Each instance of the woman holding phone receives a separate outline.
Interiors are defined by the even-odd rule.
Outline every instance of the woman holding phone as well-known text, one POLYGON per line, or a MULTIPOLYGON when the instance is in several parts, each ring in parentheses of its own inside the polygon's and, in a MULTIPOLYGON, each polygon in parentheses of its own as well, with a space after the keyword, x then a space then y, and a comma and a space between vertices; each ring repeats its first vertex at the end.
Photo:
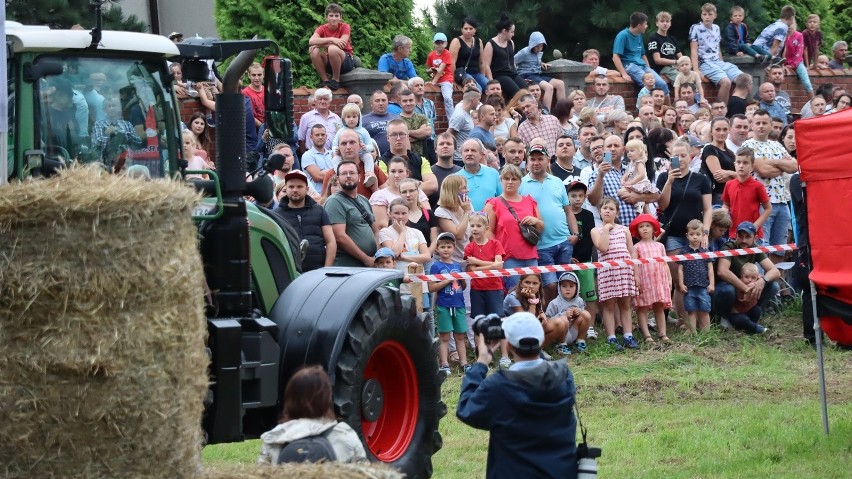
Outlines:
MULTIPOLYGON (((541 233, 544 227, 536 202, 531 196, 519 194, 519 188, 523 175, 518 167, 508 163, 501 171, 500 177, 503 191, 500 196, 488 200, 482 212, 488 216, 489 229, 494 238, 501 242, 506 252, 503 261, 503 268, 513 268, 538 265, 538 254, 536 246, 531 244, 522 236, 520 226, 522 224, 531 226, 541 233)), ((515 287, 519 278, 515 276, 503 277, 504 287, 507 291, 515 287)))
MULTIPOLYGON (((679 254, 681 250, 689 245, 686 233, 689 221, 696 219, 702 221, 704 228, 704 235, 701 243, 703 248, 707 247, 709 230, 712 222, 712 187, 707 176, 689 171, 689 164, 691 159, 689 155, 690 147, 687 141, 677 140, 671 146, 670 170, 659 175, 657 185, 661 193, 658 202, 660 222, 664 231, 666 255, 679 254)), ((686 318, 686 312, 683 305, 683 294, 676 287, 673 302, 680 319, 686 318)), ((672 273, 672 277, 676 277, 678 263, 669 263, 672 273)))

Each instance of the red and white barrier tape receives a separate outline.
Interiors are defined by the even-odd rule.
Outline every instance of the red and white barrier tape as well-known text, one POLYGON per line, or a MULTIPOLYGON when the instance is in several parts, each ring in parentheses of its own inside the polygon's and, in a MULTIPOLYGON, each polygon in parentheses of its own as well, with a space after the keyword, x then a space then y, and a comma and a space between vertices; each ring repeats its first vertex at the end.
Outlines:
POLYGON ((796 244, 787 244, 783 245, 759 246, 748 248, 680 255, 612 261, 559 265, 527 267, 440 274, 430 275, 409 275, 411 280, 427 282, 432 281, 443 281, 453 279, 465 280, 480 278, 490 278, 528 274, 539 274, 549 272, 560 272, 582 270, 599 269, 613 267, 623 267, 642 264, 676 262, 683 261, 737 256, 761 253, 792 251, 796 249, 796 244))

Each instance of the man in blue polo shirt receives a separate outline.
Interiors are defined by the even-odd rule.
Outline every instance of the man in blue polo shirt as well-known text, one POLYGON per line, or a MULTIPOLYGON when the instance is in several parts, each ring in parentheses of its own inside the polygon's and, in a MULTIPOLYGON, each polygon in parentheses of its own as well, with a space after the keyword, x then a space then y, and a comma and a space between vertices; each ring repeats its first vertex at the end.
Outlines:
MULTIPOLYGON (((528 174, 522 179, 519 191, 521 195, 529 195, 536 201, 544 226, 540 240, 537 246, 539 258, 538 265, 542 266, 558 264, 569 264, 573 255, 573 246, 578 238, 578 228, 564 184, 557 176, 547 173, 550 157, 542 138, 533 138, 530 144, 527 165, 528 174)), ((542 273, 542 281, 545 287, 544 292, 545 304, 557 296, 557 273, 542 273)))
POLYGON ((648 26, 648 18, 646 14, 639 12, 633 12, 630 17, 630 26, 621 31, 616 35, 613 46, 613 63, 625 81, 632 81, 641 88, 642 84, 642 77, 647 71, 655 76, 655 88, 661 88, 667 96, 670 90, 665 82, 649 65, 645 51, 643 35, 648 26))
POLYGON ((498 171, 482 163, 487 150, 478 139, 468 139, 462 144, 461 154, 464 165, 463 169, 454 174, 463 176, 467 179, 468 195, 474 211, 481 211, 488 199, 498 196, 503 192, 498 171))

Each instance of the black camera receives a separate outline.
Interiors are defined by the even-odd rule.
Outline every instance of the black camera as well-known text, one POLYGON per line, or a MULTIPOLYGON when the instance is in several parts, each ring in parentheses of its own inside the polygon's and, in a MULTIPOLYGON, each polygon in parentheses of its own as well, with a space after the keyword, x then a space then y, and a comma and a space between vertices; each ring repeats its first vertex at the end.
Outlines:
POLYGON ((502 327, 502 318, 496 314, 491 314, 487 315, 479 315, 474 318, 473 329, 474 333, 483 335, 484 339, 487 341, 495 341, 505 339, 505 334, 502 327))

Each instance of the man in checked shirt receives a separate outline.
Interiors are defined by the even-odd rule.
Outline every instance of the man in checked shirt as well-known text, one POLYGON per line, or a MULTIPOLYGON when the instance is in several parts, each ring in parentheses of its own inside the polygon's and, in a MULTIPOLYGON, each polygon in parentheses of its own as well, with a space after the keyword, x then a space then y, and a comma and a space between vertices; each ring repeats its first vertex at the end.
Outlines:
POLYGON ((94 124, 92 134, 92 146, 93 150, 100 153, 100 157, 105 164, 111 168, 122 153, 134 148, 142 147, 143 142, 132 123, 121 118, 122 109, 119 98, 113 97, 105 100, 104 107, 107 119, 98 121, 94 124))

